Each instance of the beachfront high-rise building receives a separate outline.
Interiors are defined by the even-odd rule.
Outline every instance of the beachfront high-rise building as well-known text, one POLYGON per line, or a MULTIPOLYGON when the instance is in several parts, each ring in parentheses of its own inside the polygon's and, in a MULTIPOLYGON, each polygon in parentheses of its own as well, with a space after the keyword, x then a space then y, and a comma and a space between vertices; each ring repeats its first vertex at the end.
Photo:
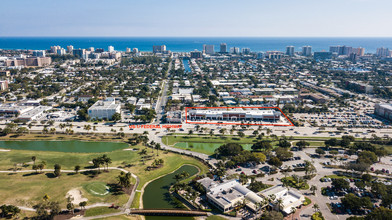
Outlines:
POLYGON ((239 54, 240 52, 240 48, 236 47, 232 47, 230 50, 231 53, 234 54, 239 54))
POLYGON ((72 45, 68 45, 70 46, 67 46, 67 51, 68 53, 72 53, 72 52, 74 48, 72 45))
POLYGON ((138 48, 133 48, 133 53, 138 53, 139 52, 138 48))
POLYGON ((108 52, 113 52, 114 51, 114 47, 112 46, 108 46, 108 52))
POLYGON ((46 51, 44 50, 37 50, 33 51, 33 56, 40 57, 45 57, 46 55, 46 51))
POLYGON ((311 56, 312 54, 312 47, 310 46, 303 46, 302 49, 302 56, 311 56))
POLYGON ((57 53, 57 50, 62 48, 59 46, 51 46, 51 53, 57 53))
POLYGON ((164 45, 154 45, 153 48, 153 53, 164 53, 166 50, 166 46, 164 45))
POLYGON ((220 46, 220 53, 227 53, 227 44, 225 43, 221 43, 220 46))
POLYGON ((131 48, 126 47, 128 48, 126 48, 126 53, 131 53, 131 48))
POLYGON ((355 52, 352 47, 344 46, 330 46, 330 52, 335 53, 338 55, 344 55, 348 56, 352 53, 355 52))
POLYGON ((85 56, 86 52, 86 50, 84 49, 80 49, 80 48, 78 49, 73 49, 72 53, 74 54, 72 55, 79 57, 79 58, 83 58, 85 56))
POLYGON ((59 55, 61 55, 61 56, 66 54, 66 50, 63 48, 59 48, 61 49, 57 49, 56 53, 59 55))
POLYGON ((191 58, 196 59, 198 59, 202 58, 202 52, 200 51, 194 50, 196 51, 191 51, 190 54, 191 58))
POLYGON ((250 54, 251 52, 250 48, 243 48, 242 51, 243 54, 250 54))
POLYGON ((358 48, 353 48, 353 51, 352 52, 356 54, 358 56, 364 56, 365 52, 365 49, 360 47, 358 48))
POLYGON ((390 50, 387 48, 381 47, 383 48, 377 48, 376 56, 381 57, 389 57, 390 55, 390 50))
POLYGON ((213 55, 215 53, 214 49, 214 45, 203 45, 203 50, 205 54, 213 55))
POLYGON ((286 49, 286 55, 290 56, 294 56, 294 50, 295 50, 294 46, 287 46, 286 49))

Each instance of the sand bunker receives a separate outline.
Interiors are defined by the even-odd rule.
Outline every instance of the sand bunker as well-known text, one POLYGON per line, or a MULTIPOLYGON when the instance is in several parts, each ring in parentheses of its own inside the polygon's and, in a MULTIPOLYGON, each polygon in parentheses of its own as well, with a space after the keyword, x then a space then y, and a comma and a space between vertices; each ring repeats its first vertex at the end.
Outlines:
POLYGON ((82 194, 81 190, 74 188, 76 189, 71 189, 71 190, 67 192, 66 197, 66 198, 70 196, 74 199, 73 201, 73 205, 74 204, 78 205, 79 203, 84 201, 88 201, 88 199, 83 197, 82 194))

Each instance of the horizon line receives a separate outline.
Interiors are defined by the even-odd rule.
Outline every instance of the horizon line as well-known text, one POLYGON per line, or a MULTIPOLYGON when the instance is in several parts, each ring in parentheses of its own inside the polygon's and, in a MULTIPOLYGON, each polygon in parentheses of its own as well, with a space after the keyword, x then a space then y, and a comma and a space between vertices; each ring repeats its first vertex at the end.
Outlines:
POLYGON ((45 38, 54 37, 62 37, 67 38, 65 37, 74 38, 86 38, 90 37, 101 38, 108 38, 112 37, 117 38, 166 38, 392 38, 392 36, 62 36, 58 35, 52 36, 14 36, 11 35, 7 36, 0 36, 0 38, 7 38, 5 37, 13 38, 13 37, 17 38, 29 37, 33 38, 34 37, 38 38, 41 37, 45 38))

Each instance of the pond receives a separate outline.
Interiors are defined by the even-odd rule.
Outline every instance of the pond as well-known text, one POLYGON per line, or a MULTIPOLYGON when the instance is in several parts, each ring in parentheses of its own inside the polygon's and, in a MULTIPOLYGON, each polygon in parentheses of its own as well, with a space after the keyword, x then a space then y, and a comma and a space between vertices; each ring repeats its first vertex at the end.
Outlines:
POLYGON ((104 142, 70 141, 0 141, 0 148, 6 149, 21 150, 49 151, 66 152, 89 153, 109 152, 121 149, 127 148, 129 144, 123 143, 104 142))
MULTIPOLYGON (((143 195, 143 209, 184 209, 182 206, 177 204, 173 201, 169 191, 170 186, 174 184, 175 182, 174 176, 185 171, 191 176, 197 174, 198 170, 195 166, 189 165, 184 165, 172 173, 168 174, 153 181, 146 186, 143 195)), ((164 219, 168 219, 168 217, 146 216, 146 219, 151 220, 158 219, 162 220, 164 219)), ((180 220, 187 219, 194 219, 189 217, 172 217, 171 215, 170 219, 180 220)))
MULTIPOLYGON (((175 144, 175 147, 183 149, 185 149, 197 152, 204 153, 210 155, 214 154, 215 149, 219 148, 224 143, 202 143, 184 142, 180 142, 175 144)), ((241 144, 244 149, 247 150, 251 150, 251 148, 252 144, 241 144)))

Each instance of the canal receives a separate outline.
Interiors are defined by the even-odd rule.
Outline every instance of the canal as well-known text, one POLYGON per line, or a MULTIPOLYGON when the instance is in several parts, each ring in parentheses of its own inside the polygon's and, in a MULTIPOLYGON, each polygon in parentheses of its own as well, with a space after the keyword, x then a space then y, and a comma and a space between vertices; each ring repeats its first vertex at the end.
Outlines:
MULTIPOLYGON (((146 186, 143 195, 143 209, 186 209, 182 206, 173 201, 172 197, 169 192, 169 189, 175 182, 174 176, 184 171, 188 173, 192 176, 198 173, 198 169, 194 166, 190 165, 184 165, 172 173, 168 174, 153 181, 146 186)), ((166 219, 185 220, 194 219, 191 217, 180 217, 150 216, 146 216, 146 220, 162 220, 166 219)))
POLYGON ((190 60, 188 59, 182 59, 183 65, 186 73, 187 72, 191 72, 190 63, 189 64, 190 60))

